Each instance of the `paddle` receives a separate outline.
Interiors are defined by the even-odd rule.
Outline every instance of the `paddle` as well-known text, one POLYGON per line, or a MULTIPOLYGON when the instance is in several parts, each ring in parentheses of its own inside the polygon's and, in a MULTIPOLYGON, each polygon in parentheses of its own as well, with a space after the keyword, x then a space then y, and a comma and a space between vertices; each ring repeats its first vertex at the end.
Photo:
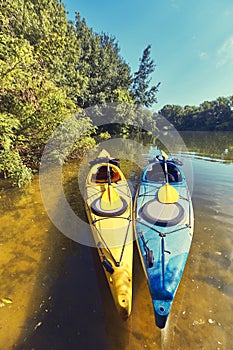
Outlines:
POLYGON ((122 206, 122 202, 118 193, 112 185, 111 182, 111 176, 109 162, 107 165, 107 175, 108 183, 105 187, 105 190, 101 198, 101 200, 100 205, 102 210, 114 210, 122 206))
POLYGON ((111 180, 111 176, 109 162, 107 164, 107 171, 108 185, 108 196, 110 204, 111 204, 111 192, 110 194, 111 190, 110 192, 111 180))
POLYGON ((160 202, 167 204, 169 204, 177 202, 179 199, 179 194, 175 188, 169 184, 168 175, 167 163, 168 155, 163 151, 162 150, 162 155, 164 158, 164 163, 165 175, 166 183, 161 187, 160 188, 158 192, 158 198, 160 202))
POLYGON ((97 245, 97 246, 100 250, 100 252, 102 256, 103 260, 102 263, 108 273, 109 272, 111 274, 113 274, 114 270, 114 268, 113 268, 111 263, 107 258, 105 255, 101 246, 101 242, 99 241, 97 245))

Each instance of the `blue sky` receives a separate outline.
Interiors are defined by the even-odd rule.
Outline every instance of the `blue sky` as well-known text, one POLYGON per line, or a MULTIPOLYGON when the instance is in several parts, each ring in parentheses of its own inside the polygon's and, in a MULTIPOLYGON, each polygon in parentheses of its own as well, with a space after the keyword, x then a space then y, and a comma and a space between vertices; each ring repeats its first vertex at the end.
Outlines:
POLYGON ((138 69, 139 59, 147 45, 152 44, 151 55, 156 64, 156 68, 151 80, 153 84, 161 83, 157 97, 158 103, 153 106, 153 110, 157 111, 167 104, 190 105, 198 105, 206 100, 210 101, 222 96, 226 97, 233 94, 233 0, 124 0, 120 1, 106 0, 63 0, 69 19, 74 19, 75 12, 81 12, 81 17, 85 18, 88 26, 98 33, 104 32, 113 35, 118 42, 122 56, 134 72, 138 69))

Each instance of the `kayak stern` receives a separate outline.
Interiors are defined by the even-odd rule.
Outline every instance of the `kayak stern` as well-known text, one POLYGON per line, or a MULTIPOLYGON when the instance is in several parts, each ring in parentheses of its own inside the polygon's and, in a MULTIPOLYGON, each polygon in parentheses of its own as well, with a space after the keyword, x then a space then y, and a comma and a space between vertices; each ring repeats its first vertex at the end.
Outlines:
POLYGON ((117 310, 123 320, 125 320, 130 316, 132 307, 132 275, 128 273, 128 268, 124 267, 124 263, 123 266, 117 267, 114 272, 111 276, 109 282, 110 287, 117 310))
POLYGON ((118 301, 117 308, 120 315, 123 320, 125 320, 129 317, 131 313, 131 309, 132 307, 131 302, 132 296, 130 296, 126 294, 122 294, 118 296, 118 301))

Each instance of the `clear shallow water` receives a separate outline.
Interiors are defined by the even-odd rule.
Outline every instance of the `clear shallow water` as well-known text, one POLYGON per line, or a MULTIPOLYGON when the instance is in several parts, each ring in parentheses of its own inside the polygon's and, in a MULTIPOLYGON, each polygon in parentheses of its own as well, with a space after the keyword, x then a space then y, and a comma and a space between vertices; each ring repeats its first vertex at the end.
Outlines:
MULTIPOLYGON (((166 329, 161 331, 155 325, 150 296, 135 246, 134 266, 133 312, 130 318, 125 322, 121 320, 116 311, 101 267, 95 249, 78 244, 67 238, 54 227, 47 215, 42 203, 37 177, 30 186, 23 189, 11 189, 1 194, 0 221, 1 277, 0 298, 10 298, 12 303, 0 303, 0 349, 62 349, 101 349, 105 350, 138 349, 212 349, 233 349, 232 331, 233 317, 233 267, 232 262, 233 226, 233 163, 225 149, 230 150, 233 145, 233 133, 217 134, 205 133, 195 137, 191 134, 183 136, 189 151, 184 156, 191 161, 193 170, 193 202, 195 214, 195 231, 191 250, 183 278, 175 298, 166 329)), ((123 143, 124 152, 110 147, 115 156, 122 158, 121 166, 128 179, 132 181, 132 191, 140 175, 140 169, 135 167, 132 161, 137 155, 143 154, 140 165, 146 164, 146 155, 151 149, 152 140, 147 140, 142 150, 123 143), (125 152, 129 156, 125 160, 125 152)), ((64 186, 67 197, 74 211, 85 220, 82 197, 79 192, 77 177, 77 164, 69 164, 64 170, 64 186)), ((80 166, 80 185, 87 169, 88 158, 80 166)))

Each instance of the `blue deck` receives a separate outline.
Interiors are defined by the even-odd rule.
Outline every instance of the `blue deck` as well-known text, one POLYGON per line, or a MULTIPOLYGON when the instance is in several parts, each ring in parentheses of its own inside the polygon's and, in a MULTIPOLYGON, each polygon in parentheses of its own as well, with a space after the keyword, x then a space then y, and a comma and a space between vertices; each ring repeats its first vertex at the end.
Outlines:
MULTIPOLYGON (((137 241, 145 273, 147 277, 155 314, 157 325, 161 328, 165 327, 166 319, 169 314, 175 294, 181 279, 187 259, 191 244, 193 231, 193 210, 190 196, 184 175, 179 167, 179 181, 169 182, 179 193, 178 205, 184 209, 184 216, 182 220, 176 224, 171 226, 164 224, 164 225, 153 223, 145 218, 142 214, 142 210, 146 203, 157 199, 157 194, 159 189, 164 183, 162 180, 157 182, 148 180, 147 175, 153 164, 149 164, 144 170, 138 190, 136 198, 136 223, 137 241), (148 263, 148 251, 152 251, 154 261, 152 267, 151 256, 148 263)), ((154 213, 156 218, 159 213, 154 213)), ((171 204, 165 204, 166 207, 171 204)))

